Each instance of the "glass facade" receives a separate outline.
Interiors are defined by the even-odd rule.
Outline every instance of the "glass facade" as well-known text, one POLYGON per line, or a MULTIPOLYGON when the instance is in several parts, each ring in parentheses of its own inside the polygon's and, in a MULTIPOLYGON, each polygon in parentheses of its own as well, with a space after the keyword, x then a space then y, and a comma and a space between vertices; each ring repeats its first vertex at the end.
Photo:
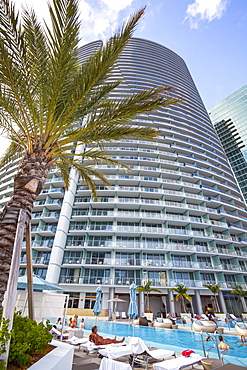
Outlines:
MULTIPOLYGON (((175 106, 164 107, 155 112, 140 115, 132 124, 157 127, 160 132, 156 141, 130 139, 105 144, 111 157, 129 166, 132 171, 128 172, 124 168, 97 163, 94 168, 104 173, 111 185, 106 187, 96 178, 98 197, 96 201, 92 198, 90 190, 72 170, 70 175, 73 180, 68 191, 64 191, 64 183, 57 168, 51 169, 44 189, 35 203, 32 218, 32 233, 33 263, 36 272, 52 282, 60 285, 71 297, 71 306, 90 310, 94 303, 97 284, 103 287, 103 308, 108 308, 107 300, 121 294, 127 301, 130 283, 145 284, 149 278, 153 286, 162 290, 151 299, 151 310, 155 313, 167 310, 174 313, 181 311, 180 303, 171 298, 170 288, 182 283, 189 287, 194 310, 200 314, 210 303, 211 294, 202 284, 220 283, 222 291, 229 293, 236 283, 247 289, 247 274, 246 270, 247 256, 247 212, 237 184, 218 138, 187 67, 181 57, 163 46, 146 40, 132 38, 122 53, 112 73, 111 79, 121 78, 123 82, 114 92, 113 97, 118 100, 130 93, 157 86, 172 86, 183 101, 175 106)), ((2 168, 0 175, 0 207, 5 205, 12 190, 13 178, 19 158, 2 168)), ((99 41, 81 47, 81 61, 100 45, 99 41)), ((25 246, 24 242, 20 274, 25 274, 25 246)), ((221 310, 225 310, 223 293, 220 300, 221 310)), ((143 313, 143 301, 140 297, 140 313, 143 313)), ((127 311, 127 303, 122 303, 122 311, 127 311)), ((75 148, 82 152, 84 148, 75 148)))
POLYGON ((218 103, 209 110, 210 117, 214 125, 223 147, 239 184, 241 190, 246 202, 247 200, 247 85, 245 85, 234 92, 218 103))

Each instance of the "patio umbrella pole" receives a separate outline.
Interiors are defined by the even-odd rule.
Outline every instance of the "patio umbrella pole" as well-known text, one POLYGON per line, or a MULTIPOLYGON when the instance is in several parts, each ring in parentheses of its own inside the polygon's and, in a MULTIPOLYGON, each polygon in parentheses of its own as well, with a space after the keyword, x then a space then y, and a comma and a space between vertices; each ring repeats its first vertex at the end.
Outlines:
MULTIPOLYGON (((24 233, 27 216, 25 211, 21 209, 19 213, 18 223, 17 226, 11 263, 7 288, 4 299, 3 304, 3 317, 10 320, 8 328, 10 331, 12 328, 14 312, 14 308, 16 304, 17 292, 18 276, 20 264, 21 252, 24 233)), ((1 360, 7 362, 8 360, 9 347, 10 341, 8 341, 5 348, 6 352, 1 356, 1 360)))
POLYGON ((64 327, 65 325, 65 320, 67 312, 69 300, 69 295, 66 296, 66 301, 64 309, 62 324, 61 334, 60 339, 61 342, 63 338, 64 327))
POLYGON ((32 258, 31 235, 31 225, 29 221, 26 228, 26 252, 27 264, 27 268, 28 296, 28 310, 29 318, 34 321, 34 306, 33 287, 33 277, 32 258))

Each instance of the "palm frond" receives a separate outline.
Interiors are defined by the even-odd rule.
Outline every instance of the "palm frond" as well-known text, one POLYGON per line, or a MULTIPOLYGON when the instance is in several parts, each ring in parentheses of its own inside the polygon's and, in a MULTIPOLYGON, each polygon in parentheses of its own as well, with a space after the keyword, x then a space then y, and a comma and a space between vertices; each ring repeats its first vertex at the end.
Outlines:
POLYGON ((7 149, 2 156, 0 160, 0 168, 4 166, 12 160, 13 160, 14 157, 18 157, 17 156, 22 154, 23 152, 23 147, 22 149, 18 143, 17 142, 13 141, 12 141, 7 149))
POLYGON ((62 177, 65 184, 65 189, 67 190, 69 189, 70 179, 70 167, 69 163, 65 162, 61 159, 56 162, 56 166, 57 166, 61 174, 61 178, 62 177))
POLYGON ((150 291, 161 293, 163 292, 159 289, 155 288, 151 288, 150 291))

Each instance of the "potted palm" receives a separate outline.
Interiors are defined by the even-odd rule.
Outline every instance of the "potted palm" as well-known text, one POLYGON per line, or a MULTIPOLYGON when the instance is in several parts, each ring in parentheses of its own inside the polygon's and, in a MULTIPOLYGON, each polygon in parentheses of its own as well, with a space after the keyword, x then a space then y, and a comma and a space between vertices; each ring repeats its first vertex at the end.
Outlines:
POLYGON ((220 313, 220 310, 217 298, 217 294, 220 290, 220 285, 218 282, 217 284, 213 284, 207 283, 202 286, 208 289, 213 293, 215 306, 215 311, 218 313, 220 313))
POLYGON ((236 283, 236 285, 232 291, 231 292, 231 293, 238 295, 239 301, 241 302, 242 308, 242 312, 243 320, 246 320, 247 318, 247 307, 245 299, 247 296, 247 291, 244 291, 241 285, 237 285, 236 283))
POLYGON ((155 288, 151 288, 152 282, 149 278, 145 284, 146 285, 139 285, 136 290, 138 292, 144 292, 145 296, 146 304, 147 308, 145 312, 148 313, 152 313, 152 311, 150 309, 150 298, 149 294, 152 292, 162 293, 163 292, 159 289, 155 288))
MULTIPOLYGON (((180 298, 181 302, 182 308, 183 313, 187 314, 185 303, 185 301, 191 302, 191 298, 187 292, 188 292, 189 288, 185 287, 184 284, 177 284, 175 288, 170 288, 169 291, 174 291, 176 294, 175 298, 177 302, 180 298)), ((182 315, 182 312, 181 313, 182 315)))

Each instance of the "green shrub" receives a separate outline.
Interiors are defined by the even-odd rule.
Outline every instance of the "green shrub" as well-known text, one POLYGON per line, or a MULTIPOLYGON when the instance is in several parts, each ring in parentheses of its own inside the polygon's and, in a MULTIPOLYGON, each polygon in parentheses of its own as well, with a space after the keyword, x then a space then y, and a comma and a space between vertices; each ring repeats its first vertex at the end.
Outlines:
MULTIPOLYGON (((4 320, 1 316, 0 319, 0 355, 4 354, 6 350, 6 344, 7 342, 10 338, 10 334, 8 330, 9 320, 5 319, 4 320)), ((6 369, 6 364, 4 361, 0 360, 0 370, 6 369)))
POLYGON ((36 351, 42 353, 44 347, 52 340, 52 336, 49 332, 51 328, 51 325, 44 326, 43 323, 38 323, 29 319, 28 317, 22 317, 20 312, 16 312, 14 317, 13 326, 11 334, 11 341, 8 361, 13 362, 21 366, 23 365, 27 366, 31 364, 30 363, 31 355, 36 351))

